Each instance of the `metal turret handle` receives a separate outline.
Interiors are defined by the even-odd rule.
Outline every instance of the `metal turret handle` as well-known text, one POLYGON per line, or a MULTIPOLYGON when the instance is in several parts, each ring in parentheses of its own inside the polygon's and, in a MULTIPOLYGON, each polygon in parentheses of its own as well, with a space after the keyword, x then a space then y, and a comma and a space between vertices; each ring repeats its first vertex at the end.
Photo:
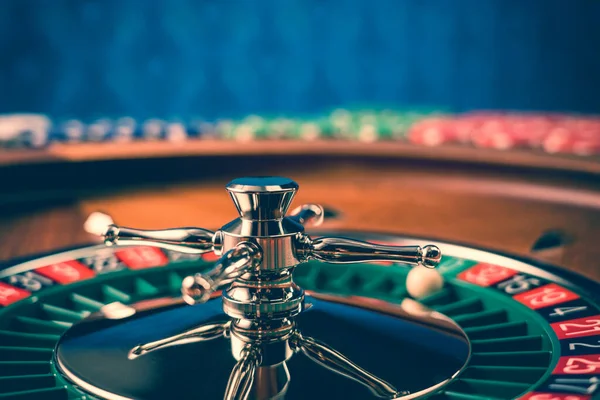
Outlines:
POLYGON ((193 227, 159 230, 142 230, 114 225, 109 225, 103 236, 106 245, 145 245, 163 248, 189 254, 202 254, 213 250, 213 244, 214 232, 205 229, 193 227))
MULTIPOLYGON (((215 232, 206 229, 195 227, 186 227, 161 230, 144 230, 110 224, 99 233, 104 239, 105 244, 109 246, 116 245, 144 245, 163 248, 189 254, 201 254, 215 250, 214 249, 215 232)), ((309 225, 318 226, 323 222, 324 210, 320 205, 314 204, 308 204, 299 207, 292 211, 290 218, 303 225, 309 225)), ((104 215, 107 219, 111 217, 104 215)))
POLYGON ((300 259, 304 260, 315 259, 330 263, 349 263, 375 261, 391 261, 415 265, 422 265, 429 268, 435 268, 441 260, 441 251, 437 246, 429 245, 423 247, 419 246, 396 246, 380 245, 362 241, 338 237, 323 237, 314 239, 304 236, 297 248, 296 252, 300 259))
POLYGON ((107 246, 117 245, 122 246, 132 245, 136 246, 143 245, 162 248, 189 254, 201 254, 215 250, 214 249, 215 232, 203 228, 191 227, 174 228, 162 230, 144 230, 120 226, 116 225, 110 215, 100 212, 94 212, 89 216, 84 224, 84 229, 89 233, 103 237, 104 241, 107 246))
POLYGON ((262 258, 262 254, 257 245, 249 242, 240 242, 232 249, 223 254, 211 270, 186 277, 182 283, 182 293, 184 301, 190 305, 205 302, 210 298, 211 294, 219 288, 229 283, 249 270, 259 264, 262 258))

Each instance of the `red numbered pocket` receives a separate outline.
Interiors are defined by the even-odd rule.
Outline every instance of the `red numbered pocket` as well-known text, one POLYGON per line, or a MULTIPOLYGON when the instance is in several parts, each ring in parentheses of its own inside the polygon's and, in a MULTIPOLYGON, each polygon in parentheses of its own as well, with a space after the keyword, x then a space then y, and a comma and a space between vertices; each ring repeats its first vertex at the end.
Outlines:
POLYGON ((90 269, 75 260, 50 265, 36 269, 35 272, 47 277, 61 284, 66 284, 94 277, 95 273, 90 269))
POLYGON ((518 271, 492 264, 480 263, 457 275, 459 279, 478 285, 487 287, 502 281, 515 275, 518 271))
POLYGON ((550 325, 559 339, 565 339, 590 336, 600 335, 600 314, 595 316, 585 317, 577 319, 554 323, 550 325))
POLYGON ((28 297, 31 293, 29 291, 17 288, 7 284, 0 282, 0 306, 7 306, 13 303, 28 297))
POLYGON ((220 257, 213 252, 209 252, 202 255, 202 260, 209 262, 213 262, 218 260, 220 257))
POLYGON ((116 251, 115 255, 130 268, 135 270, 156 267, 166 265, 168 262, 168 258, 159 248, 147 247, 143 247, 134 247, 116 251))
POLYGON ((545 285, 527 292, 522 293, 515 296, 513 298, 532 309, 538 309, 573 300, 578 299, 578 295, 556 284, 552 283, 552 284, 545 285))
POLYGON ((595 355, 584 355, 560 357, 559 361, 552 374, 569 374, 573 375, 590 374, 600 374, 600 353, 595 355))

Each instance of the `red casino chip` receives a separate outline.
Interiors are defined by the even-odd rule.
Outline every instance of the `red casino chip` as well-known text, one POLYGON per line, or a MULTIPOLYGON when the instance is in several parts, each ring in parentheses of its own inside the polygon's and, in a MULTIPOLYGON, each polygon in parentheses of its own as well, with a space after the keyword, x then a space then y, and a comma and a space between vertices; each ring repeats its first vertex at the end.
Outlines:
POLYGON ((550 130, 547 136, 543 139, 542 144, 542 149, 548 153, 568 153, 572 147, 574 140, 574 134, 571 130, 566 127, 562 126, 557 126, 550 130))
POLYGON ((589 156, 597 154, 600 154, 600 138, 592 140, 574 140, 572 147, 572 153, 577 155, 584 156, 589 156))
POLYGON ((444 129, 447 135, 449 141, 460 143, 470 143, 473 133, 484 121, 481 116, 470 116, 466 117, 463 116, 452 119, 448 119, 445 123, 445 127, 444 129))
POLYGON ((418 122, 411 126, 407 136, 409 141, 413 143, 428 146, 437 146, 457 140, 451 125, 453 121, 449 118, 430 118, 418 122))
POLYGON ((466 120, 462 119, 458 119, 452 122, 452 126, 453 132, 455 137, 458 142, 463 143, 469 143, 471 136, 473 132, 477 126, 477 122, 466 119, 466 120))
POLYGON ((587 156, 600 153, 600 122, 590 121, 586 121, 579 126, 576 132, 571 148, 571 152, 576 155, 587 156))
POLYGON ((513 148, 518 144, 515 137, 514 132, 512 132, 510 124, 506 120, 495 118, 484 122, 474 130, 471 135, 471 140, 474 145, 478 147, 499 149, 503 150, 513 148))
POLYGON ((549 153, 563 153, 581 155, 586 156, 600 153, 600 120, 589 118, 562 118, 544 139, 543 144, 544 150, 549 153))
POLYGON ((539 148, 549 133, 554 127, 555 123, 551 117, 532 115, 528 115, 524 116, 516 116, 511 119, 510 124, 512 133, 519 147, 539 148))
POLYGON ((539 148, 549 133, 554 127, 556 118, 552 116, 540 116, 530 116, 525 123, 516 127, 519 130, 523 130, 527 137, 528 144, 532 147, 539 148))
POLYGON ((552 125, 550 119, 545 117, 513 114, 513 115, 496 116, 496 117, 483 122, 472 132, 472 143, 478 147, 499 149, 504 150, 514 148, 539 147, 543 141, 552 125))

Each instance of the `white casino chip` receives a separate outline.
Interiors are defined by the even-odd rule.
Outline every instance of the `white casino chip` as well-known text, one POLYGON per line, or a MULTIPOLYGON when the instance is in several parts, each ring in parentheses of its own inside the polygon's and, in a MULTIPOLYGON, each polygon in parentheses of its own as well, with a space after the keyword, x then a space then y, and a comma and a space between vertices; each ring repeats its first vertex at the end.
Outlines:
POLYGON ((9 141, 18 140, 24 137, 27 133, 31 136, 28 140, 33 147, 39 147, 44 145, 47 141, 51 123, 50 119, 43 115, 31 114, 14 114, 12 115, 0 116, 0 141, 9 141))

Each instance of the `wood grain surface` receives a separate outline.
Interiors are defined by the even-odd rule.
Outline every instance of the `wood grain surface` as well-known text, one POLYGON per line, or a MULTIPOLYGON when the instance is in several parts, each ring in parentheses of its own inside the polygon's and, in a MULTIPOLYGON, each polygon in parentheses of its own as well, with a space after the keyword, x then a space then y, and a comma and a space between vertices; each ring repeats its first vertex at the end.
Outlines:
POLYGON ((315 154, 330 156, 346 155, 378 158, 385 157, 439 161, 439 160, 480 162, 488 164, 505 165, 537 166, 553 170, 569 170, 593 172, 600 175, 600 155, 584 156, 565 154, 549 154, 539 150, 517 148, 500 151, 489 148, 476 148, 471 146, 448 143, 441 147, 416 145, 406 141, 381 141, 368 143, 352 140, 303 140, 277 139, 244 141, 209 139, 192 139, 184 142, 144 141, 126 143, 118 142, 62 144, 55 143, 44 149, 36 150, 0 150, 0 166, 31 164, 44 164, 68 161, 75 162, 126 159, 126 160, 168 157, 235 156, 246 155, 276 155, 283 156, 315 154))
MULTIPOLYGON (((94 164, 91 168, 102 182, 96 189, 93 184, 85 190, 68 190, 68 185, 62 187, 59 196, 25 205, 18 203, 3 206, 0 212, 0 260, 91 242, 96 239, 83 232, 82 225, 89 213, 100 210, 109 213, 118 224, 142 228, 162 228, 180 226, 197 226, 217 228, 236 217, 235 209, 224 188, 227 181, 238 176, 259 175, 283 175, 295 179, 301 186, 293 206, 308 202, 318 203, 340 212, 340 216, 325 223, 322 229, 397 233, 465 243, 494 250, 528 256, 532 245, 541 234, 550 229, 560 230, 573 239, 552 262, 600 281, 600 181, 594 177, 566 175, 544 170, 485 168, 466 165, 402 162, 361 158, 313 159, 301 157, 295 160, 275 158, 250 161, 246 159, 224 158, 224 164, 175 162, 170 168, 198 168, 197 177, 180 181, 132 179, 132 184, 111 186, 99 178, 108 170, 106 165, 94 164)), ((152 166, 168 176, 166 162, 154 161, 145 170, 152 176, 152 166)), ((80 166, 70 166, 65 179, 74 179, 80 166)), ((29 188, 32 196, 36 197, 34 188, 29 188)))

